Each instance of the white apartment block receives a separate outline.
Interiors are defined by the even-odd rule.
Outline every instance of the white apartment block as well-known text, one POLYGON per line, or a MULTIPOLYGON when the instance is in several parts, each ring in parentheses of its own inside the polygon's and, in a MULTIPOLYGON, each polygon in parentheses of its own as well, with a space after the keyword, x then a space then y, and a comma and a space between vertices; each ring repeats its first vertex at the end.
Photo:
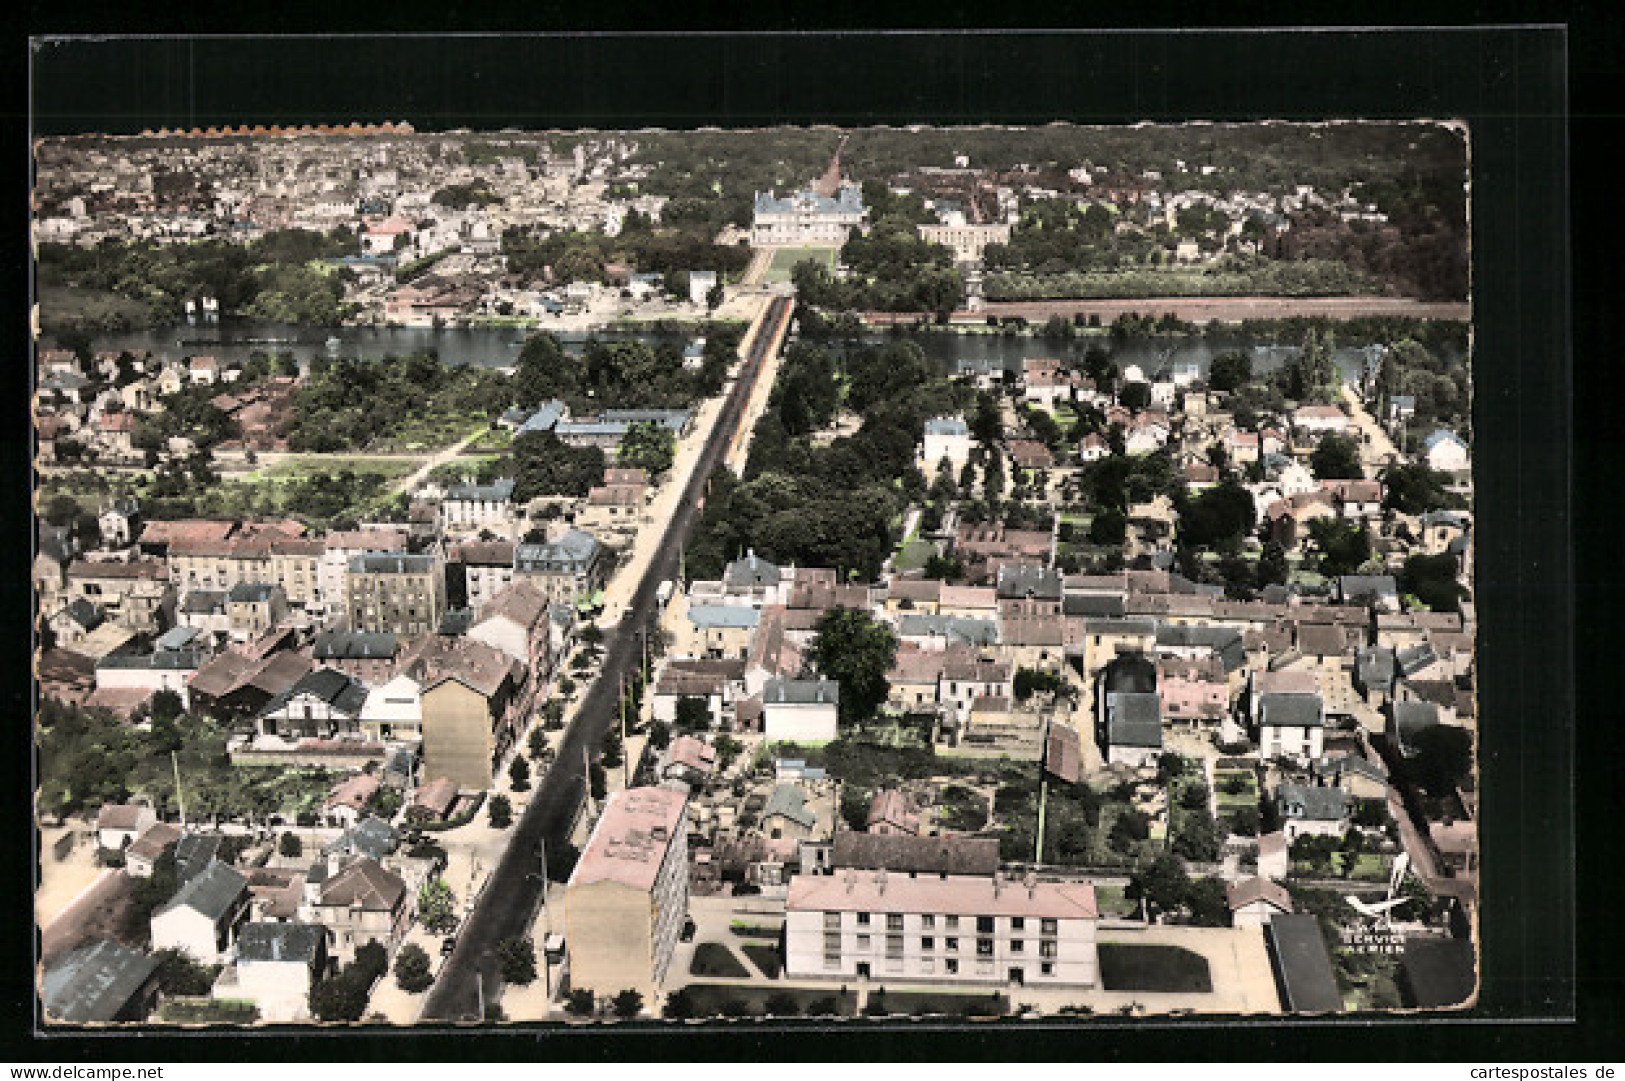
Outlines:
POLYGON ((800 875, 792 879, 787 902, 786 934, 787 974, 798 978, 934 980, 967 984, 1090 987, 1099 985, 1096 933, 1098 909, 1092 884, 1004 880, 1001 876, 921 875, 849 870, 829 875, 800 875))

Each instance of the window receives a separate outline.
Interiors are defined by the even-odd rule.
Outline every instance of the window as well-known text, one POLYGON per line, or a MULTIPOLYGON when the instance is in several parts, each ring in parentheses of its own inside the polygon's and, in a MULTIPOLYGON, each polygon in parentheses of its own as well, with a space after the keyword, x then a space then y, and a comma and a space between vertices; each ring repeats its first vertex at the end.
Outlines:
POLYGON ((1052 958, 1057 956, 1057 944, 1053 941, 1044 940, 1040 944, 1040 956, 1046 958, 1052 958))
POLYGON ((948 929, 957 929, 959 925, 959 918, 955 915, 950 915, 945 917, 944 925, 948 929))
POLYGON ((841 912, 824 912, 824 927, 827 929, 839 929, 841 925, 841 912))
POLYGON ((977 939, 977 957, 991 957, 994 952, 994 943, 992 938, 988 937, 982 937, 977 939))
POLYGON ((978 916, 976 922, 977 931, 981 934, 989 934, 993 933, 994 929, 995 918, 990 916, 978 916))
POLYGON ((839 933, 826 933, 824 937, 824 947, 826 953, 839 953, 841 948, 841 938, 839 933))
POLYGON ((903 930, 904 924, 904 918, 902 914, 888 914, 886 918, 887 931, 899 931, 903 930))
POLYGON ((923 929, 932 929, 935 927, 936 919, 934 915, 927 914, 921 917, 921 924, 923 929))
POLYGON ((856 940, 856 948, 860 951, 867 951, 871 949, 871 936, 866 934, 859 934, 856 940))
POLYGON ((1054 964, 1047 962, 1041 964, 1040 971, 1042 976, 1054 976, 1054 964))
POLYGON ((1023 917, 1012 917, 1010 923, 1012 930, 1023 930, 1025 925, 1025 921, 1023 917))
POLYGON ((1024 953, 1024 940, 1018 939, 1013 939, 1010 944, 1010 949, 1012 953, 1024 953))
POLYGON ((944 972, 948 975, 956 975, 959 970, 958 960, 954 959, 946 959, 944 965, 944 972))
POLYGON ((824 967, 833 969, 840 967, 841 959, 839 952, 831 953, 826 951, 824 958, 824 967))
POLYGON ((888 934, 886 941, 886 953, 888 957, 902 957, 904 946, 903 934, 888 934))
POLYGON ((860 912, 857 915, 857 924, 860 926, 868 926, 870 923, 870 913, 860 912))
POLYGON ((1052 936, 1058 934, 1058 921, 1054 918, 1043 918, 1041 921, 1041 934, 1048 936, 1052 936))
POLYGON ((944 940, 944 949, 950 952, 955 952, 959 949, 957 937, 949 937, 944 940))
POLYGON ((935 939, 930 936, 921 937, 921 949, 924 951, 932 951, 935 947, 935 939))

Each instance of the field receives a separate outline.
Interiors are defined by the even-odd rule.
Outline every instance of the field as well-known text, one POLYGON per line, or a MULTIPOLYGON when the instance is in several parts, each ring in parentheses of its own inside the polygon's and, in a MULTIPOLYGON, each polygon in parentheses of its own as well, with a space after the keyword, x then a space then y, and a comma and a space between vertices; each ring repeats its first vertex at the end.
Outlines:
POLYGON ((831 272, 835 269, 838 253, 838 249, 827 247, 809 247, 781 248, 775 250, 765 279, 767 283, 786 282, 790 280, 793 267, 796 263, 808 260, 823 263, 831 272))
POLYGON ((357 474, 367 473, 379 475, 389 480, 405 477, 421 466, 421 458, 338 454, 286 455, 253 475, 252 481, 279 481, 308 478, 318 475, 331 475, 347 470, 357 474))
POLYGON ((1102 987, 1110 991, 1178 992, 1211 992, 1212 986, 1208 963, 1202 956, 1182 947, 1158 944, 1103 942, 1098 946, 1102 987))

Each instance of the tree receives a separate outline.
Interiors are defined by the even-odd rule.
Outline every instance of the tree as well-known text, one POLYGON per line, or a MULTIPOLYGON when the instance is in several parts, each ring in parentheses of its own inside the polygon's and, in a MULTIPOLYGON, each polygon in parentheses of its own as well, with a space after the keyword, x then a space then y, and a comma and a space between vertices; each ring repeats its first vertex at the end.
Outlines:
POLYGON ((178 693, 165 687, 156 692, 150 700, 150 707, 151 715, 154 721, 172 721, 181 716, 184 711, 184 706, 178 693))
POLYGON ((1211 389, 1218 391, 1230 392, 1238 389, 1251 381, 1252 373, 1251 358, 1245 352, 1233 351, 1219 355, 1211 362, 1208 381, 1211 389))
POLYGON ((1334 479, 1361 479, 1364 475, 1357 442, 1353 438, 1327 433, 1321 439, 1310 456, 1310 466, 1316 478, 1323 480, 1334 479))
POLYGON ((527 745, 529 756, 535 759, 541 759, 547 752, 547 738, 545 727, 540 726, 532 729, 528 736, 527 745))
POLYGON ((1120 545, 1124 543, 1127 533, 1127 517, 1123 512, 1115 509, 1102 509, 1093 516, 1090 526, 1089 537, 1093 544, 1105 546, 1120 545))
POLYGON ((369 939, 366 943, 357 948, 351 965, 369 985, 388 971, 388 957, 386 948, 376 939, 369 939))
POLYGON ((589 790, 591 797, 596 800, 603 800, 607 792, 607 779, 604 767, 599 762, 592 762, 589 772, 589 790))
POLYGON ((322 980, 313 986, 309 994, 309 1003, 312 1014, 319 1020, 355 1022, 360 1020, 364 1013, 370 997, 371 983, 362 981, 352 965, 331 977, 322 980))
POLYGON ((279 841, 278 850, 280 855, 287 858, 297 858, 302 854, 303 846, 301 839, 295 834, 291 832, 284 832, 279 841))
POLYGON ((1158 856, 1149 867, 1132 875, 1125 895, 1133 900, 1145 899, 1153 908, 1166 912, 1176 910, 1183 905, 1190 887, 1190 881, 1183 863, 1176 855, 1165 853, 1158 856))
POLYGON ((428 881, 421 887, 417 901, 419 919, 425 928, 433 934, 443 934, 452 930, 457 924, 455 895, 443 879, 436 877, 428 881))
POLYGON ((641 993, 634 989, 625 989, 613 997, 611 1004, 617 1017, 623 1020, 630 1020, 637 1017, 644 1009, 644 999, 641 993))
POLYGON ((1180 816, 1181 826, 1174 839, 1172 847, 1175 853, 1187 859, 1197 862, 1212 862, 1220 857, 1223 838, 1221 829, 1213 816, 1204 809, 1200 811, 1188 811, 1180 816))
POLYGON ((1124 384, 1119 394, 1119 401, 1126 408, 1137 411, 1147 408, 1151 401, 1151 389, 1149 384, 1144 382, 1130 382, 1124 384))
POLYGON ((1384 475, 1384 507, 1409 515, 1420 515, 1430 510, 1458 509, 1464 506, 1463 498, 1447 490, 1449 479, 1445 474, 1433 470, 1424 464, 1398 464, 1389 468, 1384 475))
POLYGON ((721 304, 725 298, 724 286, 720 280, 708 290, 705 296, 706 304, 708 312, 714 312, 721 304))
POLYGON ((397 985, 404 991, 411 994, 424 992, 433 982, 430 958, 424 949, 415 942, 408 942, 401 947, 397 954, 394 966, 394 974, 397 985))
POLYGON ((1407 770, 1430 796, 1439 797, 1449 794, 1461 781, 1470 776, 1472 769, 1472 736, 1468 730, 1452 725, 1434 724, 1415 732, 1407 738, 1415 752, 1414 757, 1407 762, 1407 770))
POLYGON ((869 719, 887 698, 889 691, 887 676, 896 658, 898 640, 889 627, 876 621, 867 611, 839 608, 826 613, 820 621, 810 654, 817 671, 840 684, 839 718, 846 723, 869 719))
POLYGON ((686 300, 690 293, 690 275, 688 271, 679 269, 668 270, 664 275, 663 284, 665 289, 671 296, 686 300))
POLYGON ((509 798, 500 794, 492 797, 488 804, 488 817, 490 825, 496 829, 507 829, 512 823, 512 807, 509 798))
POLYGON ((184 952, 172 949, 158 952, 159 962, 157 973, 159 990, 168 996, 201 996, 210 994, 213 983, 218 973, 217 967, 198 963, 184 952))
POLYGON ((595 993, 591 989, 585 988, 573 988, 566 997, 566 1008, 569 1013, 579 1017, 587 1017, 593 1014, 597 1005, 595 993))
POLYGON ((1220 927, 1230 925, 1230 913, 1226 885, 1221 878, 1211 876, 1193 880, 1187 893, 1185 902, 1195 924, 1199 926, 1220 927))
POLYGON ((716 755, 716 766, 718 773, 725 772, 743 749, 743 745, 726 732, 718 736, 714 742, 714 748, 716 755))
POLYGON ((1309 521, 1309 533, 1320 553, 1319 573, 1329 578, 1355 573, 1370 557, 1370 536, 1364 525, 1355 525, 1340 519, 1328 518, 1316 518, 1309 521))
POLYGON ((617 452, 617 465, 626 468, 644 468, 652 479, 662 476, 671 468, 675 455, 675 436, 671 429, 663 424, 652 422, 639 422, 631 425, 623 437, 617 452))
POLYGON ((1108 843, 1114 850, 1124 853, 1131 853, 1139 843, 1149 839, 1149 820, 1145 814, 1130 807, 1117 816, 1108 835, 1108 843))
POLYGON ((600 760, 606 768, 615 768, 621 766, 624 760, 624 745, 618 729, 612 725, 605 733, 600 745, 601 756, 600 760))
POLYGON ((1397 584, 1401 592, 1413 596, 1432 611, 1457 612, 1465 589, 1457 582, 1458 565, 1456 557, 1448 552, 1433 556, 1417 555, 1408 557, 1397 578, 1397 584))
POLYGON ((528 762, 523 755, 516 755, 510 764, 509 773, 510 785, 515 792, 523 792, 529 790, 531 772, 528 762))
POLYGON ((505 983, 523 986, 532 983, 537 976, 536 960, 533 942, 527 937, 515 937, 499 942, 496 949, 499 973, 505 983))

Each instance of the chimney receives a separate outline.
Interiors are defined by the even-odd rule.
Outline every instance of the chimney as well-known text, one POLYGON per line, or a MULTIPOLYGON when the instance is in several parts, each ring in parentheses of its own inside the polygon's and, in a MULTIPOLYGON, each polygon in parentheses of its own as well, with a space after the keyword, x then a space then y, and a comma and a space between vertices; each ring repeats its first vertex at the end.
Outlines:
POLYGON ((1003 875, 996 872, 993 878, 993 892, 996 899, 1002 895, 1002 889, 1004 882, 1003 875))
POLYGON ((886 870, 882 868, 876 871, 875 880, 875 884, 880 895, 884 895, 887 879, 886 870))
POLYGON ((1032 899, 1036 893, 1037 877, 1036 872, 1029 870, 1024 877, 1024 882, 1028 891, 1029 899, 1032 899))
POLYGON ((857 869, 848 867, 846 877, 846 888, 848 893, 851 893, 855 888, 857 880, 857 869))

